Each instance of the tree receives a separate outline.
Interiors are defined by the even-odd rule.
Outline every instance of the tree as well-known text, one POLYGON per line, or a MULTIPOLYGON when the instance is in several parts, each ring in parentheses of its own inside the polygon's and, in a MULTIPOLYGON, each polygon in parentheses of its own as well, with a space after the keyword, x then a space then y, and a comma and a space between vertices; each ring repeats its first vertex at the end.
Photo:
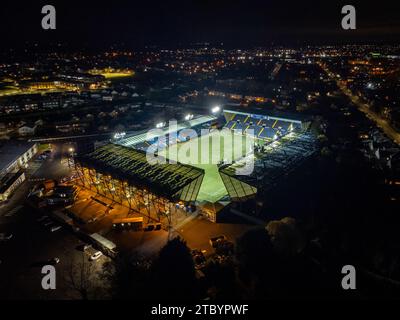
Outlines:
POLYGON ((320 152, 321 154, 321 156, 325 157, 329 157, 332 153, 330 149, 329 148, 325 146, 325 147, 322 148, 320 152))
POLYGON ((215 299, 235 299, 240 298, 236 274, 236 267, 233 259, 229 259, 219 260, 211 258, 207 262, 204 271, 203 269, 207 281, 208 295, 215 299))
POLYGON ((268 295, 268 285, 273 276, 274 259, 275 260, 273 248, 270 237, 265 228, 250 229, 238 239, 236 245, 236 257, 238 264, 238 277, 247 291, 247 295, 250 297, 264 296, 268 295), (259 293, 260 290, 264 291, 263 293, 259 293))
POLYGON ((293 256, 299 253, 304 249, 305 245, 305 240, 303 235, 297 226, 294 218, 286 217, 280 220, 275 220, 271 221, 267 224, 266 229, 271 238, 272 243, 275 249, 281 254, 287 256, 293 256))
POLYGON ((103 268, 102 278, 110 283, 111 296, 115 299, 141 299, 148 298, 150 293, 148 289, 151 281, 151 261, 135 253, 120 253, 114 260, 104 263, 103 268))
POLYGON ((71 260, 65 280, 69 287, 74 290, 78 292, 83 300, 87 300, 89 297, 89 292, 93 287, 93 282, 92 284, 94 271, 93 265, 87 261, 87 256, 82 252, 82 258, 80 262, 78 262, 71 260))
POLYGON ((294 218, 284 218, 280 220, 270 222, 266 228, 259 228, 250 230, 237 240, 236 257, 238 264, 238 275, 242 285, 245 298, 262 298, 297 296, 311 292, 311 294, 319 293, 318 289, 318 285, 321 281, 320 274, 313 263, 308 257, 304 255, 303 250, 305 244, 304 237, 297 227, 294 218))
POLYGON ((197 298, 199 294, 195 274, 195 269, 193 259, 189 248, 187 247, 186 242, 179 237, 177 237, 168 242, 160 251, 159 255, 154 264, 153 268, 155 285, 158 289, 154 291, 161 298, 167 297, 171 299, 179 300, 184 299, 184 300, 197 298))

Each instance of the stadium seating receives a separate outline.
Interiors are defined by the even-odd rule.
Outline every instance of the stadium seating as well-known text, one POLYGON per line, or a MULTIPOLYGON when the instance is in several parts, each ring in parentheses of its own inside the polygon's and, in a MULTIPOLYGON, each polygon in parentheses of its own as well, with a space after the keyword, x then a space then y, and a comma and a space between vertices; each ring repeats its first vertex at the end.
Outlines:
POLYGON ((281 120, 270 118, 272 119, 259 119, 244 115, 236 114, 229 113, 227 117, 229 120, 225 125, 226 128, 243 130, 245 132, 251 129, 254 130, 254 135, 259 138, 268 140, 273 139, 277 135, 281 136, 286 134, 292 130, 290 129, 299 126, 288 120, 288 121, 281 120))
POLYGON ((278 121, 275 126, 274 128, 276 128, 280 129, 280 130, 285 132, 289 131, 290 124, 291 124, 290 122, 282 121, 278 121))

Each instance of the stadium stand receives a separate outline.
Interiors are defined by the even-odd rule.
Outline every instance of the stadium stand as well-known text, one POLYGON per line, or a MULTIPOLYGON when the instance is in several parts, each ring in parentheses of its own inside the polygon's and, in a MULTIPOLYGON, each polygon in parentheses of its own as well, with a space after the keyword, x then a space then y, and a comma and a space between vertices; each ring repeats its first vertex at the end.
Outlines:
POLYGON ((227 122, 224 127, 233 130, 242 130, 244 134, 248 133, 251 128, 254 132, 254 135, 259 138, 267 141, 276 139, 285 135, 291 131, 302 127, 301 121, 287 118, 255 114, 248 114, 243 112, 232 110, 224 110, 224 115, 227 122))

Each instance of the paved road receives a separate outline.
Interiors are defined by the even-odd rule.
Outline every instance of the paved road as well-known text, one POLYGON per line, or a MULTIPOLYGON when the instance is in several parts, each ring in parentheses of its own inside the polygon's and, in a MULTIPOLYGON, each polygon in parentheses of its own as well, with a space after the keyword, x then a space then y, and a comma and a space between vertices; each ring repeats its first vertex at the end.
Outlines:
POLYGON ((101 288, 105 286, 103 280, 97 277, 101 272, 103 263, 109 260, 105 255, 95 262, 89 262, 89 254, 76 249, 82 243, 72 232, 64 228, 54 233, 36 221, 39 216, 31 209, 23 205, 31 187, 38 182, 28 181, 32 179, 49 178, 58 179, 65 176, 68 172, 68 168, 61 164, 61 154, 57 152, 44 162, 31 162, 27 172, 27 180, 21 184, 7 203, 0 206, 0 232, 10 233, 14 235, 10 241, 0 242, 0 299, 80 299, 81 295, 71 284, 71 280, 77 276, 72 273, 82 269, 82 264, 92 272, 92 285, 101 288), (41 266, 54 257, 58 257, 61 262, 56 265, 57 277, 57 290, 43 290, 41 286, 42 275, 41 266))
MULTIPOLYGON (((331 76, 331 79, 335 80, 338 86, 342 93, 349 97, 355 106, 362 112, 367 115, 368 118, 374 121, 379 128, 381 128, 388 137, 398 144, 400 144, 400 133, 395 129, 391 125, 387 120, 383 118, 379 115, 372 111, 371 107, 366 103, 362 102, 360 98, 352 93, 341 81, 337 79, 333 76, 331 76)), ((328 76, 330 76, 330 71, 325 67, 321 66, 328 76)))
POLYGON ((259 226, 248 224, 219 223, 214 223, 200 216, 192 220, 187 223, 181 228, 175 232, 175 235, 179 235, 185 239, 188 246, 192 249, 207 250, 207 253, 213 253, 213 249, 209 242, 209 238, 221 235, 225 235, 227 239, 234 242, 242 235, 247 231, 253 228, 259 228, 259 226))
POLYGON ((77 279, 74 273, 81 270, 83 262, 86 268, 91 268, 93 286, 105 287, 105 283, 97 276, 101 272, 102 264, 110 259, 104 256, 93 262, 89 262, 89 254, 81 252, 77 248, 82 242, 69 231, 64 228, 53 233, 37 221, 38 215, 26 207, 11 221, 0 226, 3 232, 13 233, 13 238, 5 242, 0 242, 0 276, 0 299, 80 299, 82 295, 71 285, 72 279, 77 279), (41 286, 42 275, 41 267, 54 257, 58 257, 61 261, 56 266, 56 290, 43 290, 41 286))
POLYGON ((374 112, 371 109, 369 105, 360 101, 359 97, 352 94, 350 90, 342 86, 341 89, 351 100, 358 108, 361 111, 367 115, 367 117, 374 121, 378 127, 382 129, 386 135, 399 145, 400 143, 400 133, 396 131, 386 119, 384 119, 374 112))

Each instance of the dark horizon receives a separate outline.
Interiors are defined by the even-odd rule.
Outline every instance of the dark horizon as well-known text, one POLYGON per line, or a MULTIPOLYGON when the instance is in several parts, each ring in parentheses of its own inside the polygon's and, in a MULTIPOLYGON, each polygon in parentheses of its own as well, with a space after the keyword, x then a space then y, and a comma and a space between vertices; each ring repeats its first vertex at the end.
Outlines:
POLYGON ((40 47, 51 47, 60 42, 70 48, 100 49, 116 45, 128 48, 140 48, 153 45, 168 47, 186 46, 201 42, 208 42, 214 45, 222 44, 226 47, 266 47, 272 45, 339 44, 362 43, 398 43, 400 32, 399 4, 391 4, 387 1, 371 4, 358 1, 352 2, 357 12, 357 30, 342 30, 340 23, 342 18, 341 9, 347 2, 342 1, 327 3, 322 3, 315 1, 298 2, 292 1, 283 2, 275 1, 242 1, 233 3, 223 0, 216 3, 212 1, 173 1, 165 3, 132 2, 117 0, 113 5, 89 1, 82 4, 76 1, 62 2, 58 1, 30 3, 25 4, 19 1, 6 5, 0 14, 1 45, 3 49, 16 48, 25 48, 27 40, 31 44, 38 43, 40 47), (46 4, 55 5, 57 12, 57 30, 41 30, 41 7, 46 4))

